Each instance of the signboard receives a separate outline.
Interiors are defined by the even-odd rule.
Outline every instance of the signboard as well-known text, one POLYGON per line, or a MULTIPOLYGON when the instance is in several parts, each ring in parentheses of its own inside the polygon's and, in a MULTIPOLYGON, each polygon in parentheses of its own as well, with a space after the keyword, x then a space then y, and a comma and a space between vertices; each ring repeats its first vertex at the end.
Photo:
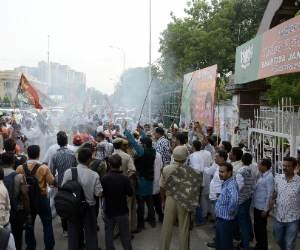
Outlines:
POLYGON ((184 75, 183 89, 182 93, 181 110, 180 120, 187 125, 192 121, 198 121, 203 124, 209 126, 214 126, 214 114, 215 94, 217 71, 217 65, 213 65, 204 69, 201 69, 191 73, 184 75))
POLYGON ((300 15, 275 27, 261 35, 260 35, 240 46, 236 50, 235 73, 235 84, 241 84, 269 77, 279 75, 298 72, 300 71, 300 15))

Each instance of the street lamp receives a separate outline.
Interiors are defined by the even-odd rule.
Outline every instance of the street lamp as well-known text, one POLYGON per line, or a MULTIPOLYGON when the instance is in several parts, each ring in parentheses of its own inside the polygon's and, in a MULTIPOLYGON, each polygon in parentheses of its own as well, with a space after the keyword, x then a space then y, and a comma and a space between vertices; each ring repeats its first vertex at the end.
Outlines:
POLYGON ((149 123, 151 123, 152 109, 152 92, 151 87, 152 75, 151 68, 152 60, 151 56, 152 52, 152 4, 151 0, 149 0, 149 73, 147 74, 149 74, 148 78, 149 76, 148 82, 149 80, 149 111, 148 109, 149 115, 149 123))

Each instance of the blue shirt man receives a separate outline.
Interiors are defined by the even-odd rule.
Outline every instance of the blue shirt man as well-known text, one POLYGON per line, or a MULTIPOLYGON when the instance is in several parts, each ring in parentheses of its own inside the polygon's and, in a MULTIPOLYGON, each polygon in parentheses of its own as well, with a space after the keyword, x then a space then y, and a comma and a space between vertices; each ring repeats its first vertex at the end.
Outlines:
POLYGON ((229 163, 225 163, 219 167, 219 173, 220 179, 224 181, 222 186, 222 190, 220 196, 217 201, 215 209, 216 219, 216 250, 223 250, 233 249, 233 240, 234 224, 234 220, 238 211, 239 203, 239 192, 238 185, 234 177, 232 177, 233 171, 233 166, 229 163))
POLYGON ((270 159, 262 159, 260 163, 258 164, 258 168, 260 172, 260 176, 255 187, 253 198, 254 216, 254 230, 256 241, 256 249, 263 250, 268 250, 268 242, 267 225, 270 202, 272 198, 274 187, 274 179, 271 168, 272 164, 270 159))

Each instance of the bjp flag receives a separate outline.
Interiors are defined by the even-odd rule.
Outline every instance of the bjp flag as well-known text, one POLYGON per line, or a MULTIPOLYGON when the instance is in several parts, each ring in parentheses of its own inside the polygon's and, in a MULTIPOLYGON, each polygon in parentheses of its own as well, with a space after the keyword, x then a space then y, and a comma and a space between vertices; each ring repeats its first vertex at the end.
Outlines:
POLYGON ((43 109, 42 105, 40 103, 39 96, 36 89, 32 86, 24 75, 23 73, 21 76, 19 85, 18 90, 18 94, 21 94, 28 100, 29 104, 33 105, 36 109, 43 109))

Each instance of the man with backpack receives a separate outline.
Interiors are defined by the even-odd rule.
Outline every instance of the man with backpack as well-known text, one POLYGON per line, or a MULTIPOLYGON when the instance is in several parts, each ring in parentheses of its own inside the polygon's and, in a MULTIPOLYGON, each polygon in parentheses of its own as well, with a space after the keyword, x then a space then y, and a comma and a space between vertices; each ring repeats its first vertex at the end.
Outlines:
POLYGON ((27 223, 25 231, 26 250, 36 250, 36 242, 34 234, 34 227, 36 216, 39 215, 43 226, 44 238, 45 250, 53 250, 55 243, 52 224, 52 218, 49 198, 47 196, 47 186, 55 184, 55 180, 50 170, 47 165, 42 164, 39 160, 40 154, 40 147, 37 145, 31 145, 27 148, 28 158, 29 158, 25 164, 21 165, 17 168, 16 172, 21 174, 25 176, 28 187, 28 192, 30 203, 30 207, 32 219, 31 223, 27 223))
POLYGON ((4 173, 4 177, 3 181, 8 191, 10 202, 11 209, 10 210, 10 216, 9 220, 11 227, 11 231, 14 237, 15 241, 16 249, 18 250, 22 250, 22 243, 23 227, 26 221, 30 221, 30 209, 29 200, 25 178, 20 174, 17 173, 14 169, 14 153, 5 152, 1 156, 2 160, 1 165, 3 169, 4 173))
MULTIPOLYGON (((67 148, 68 141, 68 137, 64 131, 61 131, 57 133, 57 143, 60 147, 54 155, 53 154, 51 165, 51 170, 54 177, 57 171, 58 178, 57 180, 58 182, 58 189, 59 187, 60 189, 63 178, 65 171, 70 168, 78 166, 77 165, 77 161, 75 155, 75 153, 71 150, 67 148)), ((63 234, 66 238, 67 234, 67 221, 63 218, 61 218, 62 226, 63 230, 63 234)))
POLYGON ((55 199, 55 203, 56 209, 59 215, 64 214, 69 215, 68 221, 68 250, 77 250, 83 247, 81 241, 82 239, 81 230, 83 227, 85 234, 85 248, 88 250, 98 250, 97 227, 97 222, 95 204, 96 206, 96 199, 99 199, 102 192, 102 188, 98 174, 94 171, 88 168, 89 165, 92 160, 92 151, 87 148, 82 148, 78 150, 78 161, 79 163, 77 167, 69 169, 65 172, 61 189, 59 190, 55 199), (79 201, 75 198, 80 197, 79 201), (79 186, 82 189, 80 193, 79 186))

